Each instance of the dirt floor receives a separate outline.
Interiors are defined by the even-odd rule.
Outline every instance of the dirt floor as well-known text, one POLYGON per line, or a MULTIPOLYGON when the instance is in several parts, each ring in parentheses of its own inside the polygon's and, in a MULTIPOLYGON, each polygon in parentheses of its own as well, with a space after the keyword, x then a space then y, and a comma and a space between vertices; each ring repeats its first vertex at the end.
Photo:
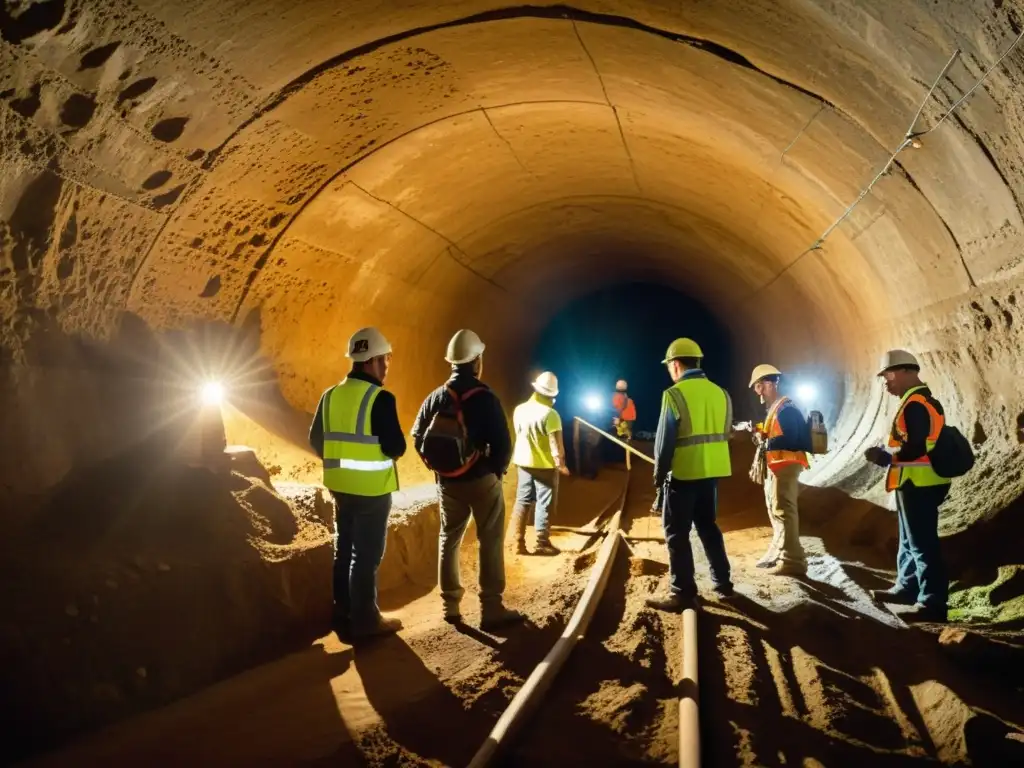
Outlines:
MULTIPOLYGON (((834 542, 834 528, 804 530, 811 570, 805 579, 770 577, 752 567, 770 537, 759 489, 740 473, 721 488, 721 519, 740 597, 726 604, 708 599, 700 616, 702 728, 706 766, 743 766, 1024 765, 1024 684, 964 667, 1002 642, 1011 664, 1019 661, 1020 636, 1009 632, 997 639, 947 629, 940 644, 938 628, 908 629, 897 616, 869 601, 866 590, 888 582, 891 564, 871 550, 834 542)), ((441 622, 437 591, 391 591, 381 602, 404 619, 402 634, 354 649, 328 634, 306 650, 239 675, 171 705, 114 726, 33 765, 466 765, 522 682, 559 635, 583 587, 600 540, 562 533, 555 541, 567 551, 558 558, 509 557, 507 602, 528 612, 529 624, 494 635, 476 630, 474 547, 465 546, 463 574, 468 587, 464 610, 469 626, 456 629, 441 622)), ((676 763, 676 697, 681 668, 681 617, 650 612, 642 601, 668 584, 663 543, 638 542, 621 547, 604 597, 591 627, 503 764, 510 765, 667 765, 676 763)), ((558 524, 582 526, 615 495, 626 474, 611 467, 596 481, 572 480, 563 487, 558 524)), ((634 471, 627 507, 631 535, 660 536, 660 524, 646 514, 652 499, 646 467, 634 471)), ((707 565, 694 538, 701 589, 707 594, 707 565)))

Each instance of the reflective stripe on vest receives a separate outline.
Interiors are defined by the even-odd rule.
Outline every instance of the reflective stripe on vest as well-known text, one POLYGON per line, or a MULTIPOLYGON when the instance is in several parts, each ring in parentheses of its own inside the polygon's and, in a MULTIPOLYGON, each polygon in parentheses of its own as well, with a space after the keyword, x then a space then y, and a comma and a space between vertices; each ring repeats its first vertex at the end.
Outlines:
POLYGON ((677 432, 672 462, 672 479, 677 480, 691 480, 731 476, 731 463, 728 443, 732 412, 731 400, 724 390, 703 377, 683 378, 665 392, 665 407, 670 407, 677 418, 677 432))
MULTIPOLYGON (((939 476, 932 468, 927 453, 915 460, 903 462, 898 460, 899 452, 892 454, 892 462, 886 474, 886 491, 893 491, 910 481, 917 487, 924 487, 951 484, 950 480, 939 476)), ((929 433, 926 439, 926 451, 930 452, 934 447, 944 423, 944 417, 935 409, 924 395, 918 393, 927 387, 923 385, 909 390, 902 399, 891 429, 888 444, 890 448, 901 448, 908 436, 904 413, 906 406, 913 402, 921 403, 927 410, 930 418, 929 433)))
MULTIPOLYGON (((788 465, 798 464, 809 469, 809 463, 806 452, 800 451, 777 450, 766 451, 765 457, 768 467, 773 470, 779 469, 788 465)), ((778 420, 778 413, 786 403, 790 402, 789 397, 781 397, 769 410, 765 421, 764 430, 767 439, 782 436, 784 432, 782 427, 778 420)))
POLYGON ((383 454, 378 438, 370 433, 372 406, 381 390, 379 386, 357 379, 347 378, 330 390, 325 397, 323 417, 324 439, 323 477, 325 486, 332 491, 362 496, 383 496, 398 489, 397 472, 394 461, 383 454))

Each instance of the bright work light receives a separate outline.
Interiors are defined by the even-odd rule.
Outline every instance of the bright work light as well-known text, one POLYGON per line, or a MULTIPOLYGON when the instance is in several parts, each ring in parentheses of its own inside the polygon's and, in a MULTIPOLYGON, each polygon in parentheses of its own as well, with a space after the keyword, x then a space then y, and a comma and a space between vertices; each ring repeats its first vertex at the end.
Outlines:
POLYGON ((807 383, 801 383, 795 390, 796 399, 805 404, 812 404, 818 394, 816 388, 813 384, 807 383))
POLYGON ((586 409, 592 412, 596 412, 600 410, 602 406, 602 399, 598 394, 590 393, 584 397, 583 402, 586 409))
POLYGON ((208 381, 202 387, 200 393, 201 400, 206 405, 219 405, 223 400, 225 392, 223 385, 217 381, 208 381))

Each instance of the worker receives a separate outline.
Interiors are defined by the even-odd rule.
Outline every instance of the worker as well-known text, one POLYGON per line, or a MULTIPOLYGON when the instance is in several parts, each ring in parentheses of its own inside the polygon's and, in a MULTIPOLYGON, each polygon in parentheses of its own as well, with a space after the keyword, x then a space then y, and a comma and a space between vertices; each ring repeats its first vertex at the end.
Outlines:
POLYGON ((767 470, 764 481, 764 492, 768 515, 773 533, 767 552, 755 565, 774 575, 805 575, 807 568, 806 558, 799 536, 798 498, 800 473, 809 466, 807 453, 810 436, 804 416, 792 400, 779 392, 782 372, 772 365, 762 364, 753 369, 749 385, 767 408, 766 419, 753 430, 755 443, 764 443, 765 459, 767 470))
POLYGON ((634 401, 628 395, 628 382, 621 379, 616 382, 616 392, 613 398, 613 408, 615 412, 612 423, 618 437, 627 442, 632 440, 632 428, 636 418, 636 410, 634 401))
POLYGON ((695 526, 708 560, 715 594, 724 599, 733 596, 730 567, 725 549, 723 535, 716 522, 718 478, 731 476, 731 465, 728 441, 731 437, 732 403, 727 391, 709 381, 701 366, 703 352, 696 342, 686 337, 672 342, 663 361, 674 384, 664 392, 655 443, 655 487, 660 489, 663 525, 669 557, 670 591, 669 597, 647 599, 647 605, 660 610, 677 611, 693 606, 697 593, 692 552, 689 541, 690 528, 695 526))
POLYGON ((888 449, 875 446, 865 450, 865 458, 875 465, 886 468, 886 490, 896 494, 899 533, 896 583, 887 589, 871 593, 878 602, 914 606, 911 610, 900 615, 909 621, 946 622, 947 616, 948 577, 941 553, 938 530, 939 508, 949 494, 950 480, 939 476, 932 468, 928 454, 933 448, 945 421, 943 407, 919 377, 920 365, 910 352, 898 349, 884 353, 877 375, 883 378, 886 391, 901 400, 889 434, 888 449))
POLYGON ((463 329, 454 334, 448 345, 445 359, 451 366, 451 374, 447 381, 428 396, 420 408, 412 433, 417 451, 428 467, 435 471, 440 494, 439 579, 445 622, 462 624, 461 601, 465 591, 461 584, 459 559, 462 541, 471 515, 475 522, 479 545, 479 579, 482 629, 490 629, 522 620, 524 615, 503 605, 505 584, 503 541, 505 509, 502 481, 511 460, 511 440, 506 417, 498 397, 482 381, 484 344, 474 331, 463 329))
POLYGON ((534 554, 550 556, 559 554, 559 550, 550 542, 550 521, 556 507, 559 475, 569 475, 566 464, 561 417, 553 406, 558 393, 558 380, 553 372, 542 372, 532 384, 534 394, 525 402, 517 406, 513 415, 515 435, 513 462, 518 468, 518 485, 511 529, 518 554, 528 554, 525 541, 526 521, 531 505, 536 504, 535 523, 536 540, 534 554))
POLYGON ((310 445, 323 462, 323 482, 335 500, 336 530, 333 587, 334 600, 333 623, 340 637, 352 640, 399 631, 402 626, 400 619, 381 615, 377 602, 377 573, 384 554, 392 493, 399 488, 396 461, 406 452, 406 442, 398 417, 395 396, 383 388, 392 356, 392 346, 377 328, 359 329, 349 340, 346 356, 352 361, 352 369, 346 378, 323 393, 309 431, 310 445))

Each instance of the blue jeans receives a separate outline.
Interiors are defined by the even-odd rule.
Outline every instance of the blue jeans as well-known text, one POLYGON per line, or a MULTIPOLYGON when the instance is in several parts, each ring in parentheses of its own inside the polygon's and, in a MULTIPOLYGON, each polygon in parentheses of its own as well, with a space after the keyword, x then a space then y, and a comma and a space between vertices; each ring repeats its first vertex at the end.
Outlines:
POLYGON ((536 503, 534 523, 535 530, 541 541, 549 536, 550 528, 550 519, 557 502, 558 476, 557 470, 553 469, 523 468, 521 466, 518 470, 518 481, 516 499, 516 506, 528 511, 530 505, 536 503))
POLYGON ((377 572, 385 551, 388 520, 392 499, 390 494, 374 497, 356 496, 331 491, 336 507, 336 530, 334 567, 333 571, 334 617, 336 622, 348 625, 351 630, 356 631, 373 628, 381 618, 377 600, 377 572))
POLYGON ((938 531, 939 506, 946 500, 950 485, 919 487, 909 483, 896 490, 899 531, 899 539, 897 561, 897 586, 902 592, 930 608, 946 610, 949 582, 941 552, 938 531))
POLYGON ((724 545, 724 538, 716 522, 717 502, 717 478, 688 481, 671 481, 667 483, 662 494, 662 507, 663 525, 669 556, 671 593, 685 599, 691 599, 697 596, 693 558, 689 539, 691 527, 695 527, 709 562, 713 585, 718 588, 727 588, 731 586, 731 571, 724 545))

